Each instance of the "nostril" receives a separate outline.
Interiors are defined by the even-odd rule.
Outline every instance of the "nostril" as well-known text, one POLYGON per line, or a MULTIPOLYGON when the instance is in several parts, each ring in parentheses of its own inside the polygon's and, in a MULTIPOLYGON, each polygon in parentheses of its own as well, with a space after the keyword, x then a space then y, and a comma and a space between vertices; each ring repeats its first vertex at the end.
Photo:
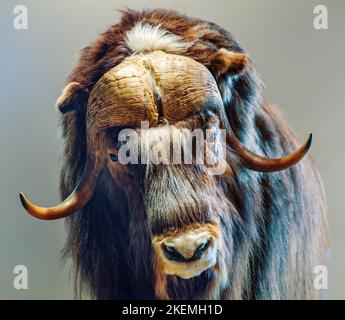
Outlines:
POLYGON ((196 260, 200 258, 202 254, 206 251, 209 246, 210 242, 210 240, 206 240, 205 242, 200 245, 199 246, 196 250, 192 258, 194 260, 196 260))
POLYGON ((177 251, 175 247, 171 246, 168 246, 164 244, 162 244, 162 248, 165 255, 169 260, 180 261, 186 261, 186 259, 177 251))
POLYGON ((162 244, 162 249, 166 258, 170 260, 181 262, 189 262, 199 260, 205 251, 206 251, 210 244, 210 239, 208 239, 197 247, 197 248, 194 252, 193 256, 189 258, 187 258, 180 253, 174 246, 170 245, 162 244))

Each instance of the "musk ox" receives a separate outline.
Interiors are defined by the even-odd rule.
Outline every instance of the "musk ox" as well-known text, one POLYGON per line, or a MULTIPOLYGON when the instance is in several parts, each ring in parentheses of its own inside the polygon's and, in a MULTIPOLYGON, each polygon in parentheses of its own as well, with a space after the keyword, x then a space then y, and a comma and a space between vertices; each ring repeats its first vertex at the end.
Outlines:
MULTIPOLYGON (((129 10, 122 13, 121 21, 108 29, 93 43, 82 50, 79 60, 57 102, 61 115, 61 124, 65 146, 60 188, 63 202, 54 207, 44 208, 34 205, 21 193, 20 198, 25 209, 36 218, 51 219, 66 217, 68 237, 63 256, 73 258, 77 292, 99 299, 311 299, 320 297, 313 285, 314 267, 323 263, 328 240, 325 197, 319 173, 307 152, 311 143, 311 137, 300 148, 296 136, 274 108, 263 98, 261 82, 252 62, 230 33, 213 23, 165 10, 135 11, 129 10), (218 131, 225 130, 225 170, 220 174, 211 174, 209 163, 122 163, 119 159, 119 132, 127 127, 137 132, 142 120, 150 124, 149 132, 172 136, 177 128, 213 130, 217 144, 218 131)), ((168 148, 170 144, 160 143, 158 149, 168 148)), ((206 148, 214 148, 213 144, 207 141, 206 148)), ((138 140, 145 138, 138 132, 138 140)))

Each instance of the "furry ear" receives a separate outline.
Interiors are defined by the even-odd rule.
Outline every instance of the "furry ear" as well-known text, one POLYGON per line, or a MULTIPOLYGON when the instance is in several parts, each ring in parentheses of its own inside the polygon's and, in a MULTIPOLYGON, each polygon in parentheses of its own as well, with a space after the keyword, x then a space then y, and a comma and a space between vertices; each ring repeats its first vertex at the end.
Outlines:
POLYGON ((215 53, 211 63, 213 68, 217 71, 222 74, 227 73, 234 74, 238 74, 242 72, 247 66, 249 61, 246 55, 238 52, 230 51, 224 48, 221 48, 215 53))
POLYGON ((66 85, 61 94, 57 100, 56 105, 60 112, 65 113, 72 110, 76 110, 79 105, 87 98, 87 94, 86 92, 78 82, 71 82, 66 85))

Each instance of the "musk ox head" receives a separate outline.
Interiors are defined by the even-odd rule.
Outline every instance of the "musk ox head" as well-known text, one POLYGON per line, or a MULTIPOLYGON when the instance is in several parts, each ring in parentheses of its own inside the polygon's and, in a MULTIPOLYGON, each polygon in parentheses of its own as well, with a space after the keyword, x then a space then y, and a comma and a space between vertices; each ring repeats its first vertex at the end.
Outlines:
MULTIPOLYGON (((107 48, 119 46, 126 56, 111 64, 106 58, 97 68, 88 84, 72 81, 68 83, 57 103, 61 111, 78 119, 79 125, 74 119, 74 145, 79 141, 85 150, 83 156, 69 155, 76 173, 68 182, 69 187, 75 182, 75 188, 65 200, 56 206, 48 208, 39 207, 20 194, 21 201, 25 209, 35 217, 42 219, 57 219, 75 214, 84 215, 107 216, 100 225, 79 225, 87 231, 86 238, 91 232, 91 228, 97 228, 100 234, 117 221, 122 230, 114 229, 114 233, 123 231, 122 245, 113 244, 113 235, 105 236, 97 249, 121 258, 124 268, 132 268, 136 279, 140 278, 136 269, 145 268, 152 271, 156 298, 172 298, 169 281, 173 281, 176 287, 180 281, 190 281, 201 276, 209 280, 204 282, 210 297, 225 287, 233 253, 232 223, 229 216, 236 213, 227 184, 241 167, 261 172, 270 172, 285 169, 298 162, 307 153, 311 142, 311 138, 298 150, 282 158, 270 159, 256 155, 241 144, 230 125, 231 121, 224 105, 225 98, 217 80, 224 75, 235 80, 250 67, 250 62, 246 55, 237 49, 205 45, 199 37, 204 27, 204 34, 212 32, 203 25, 195 22, 184 28, 185 38, 159 28, 154 26, 154 19, 145 27, 145 19, 138 14, 133 19, 117 26, 119 42, 107 43, 107 48), (131 130, 136 143, 137 163, 120 161, 120 149, 126 145, 127 140, 119 139, 124 130, 131 130), (182 161, 175 163, 170 153, 176 140, 183 141, 191 138, 191 150, 186 150, 184 143, 179 150, 182 161), (212 174, 213 163, 206 159, 206 154, 218 155, 220 150, 225 157, 216 159, 224 164, 224 170, 219 174, 212 174), (140 50, 135 51, 130 48, 136 40, 133 25, 145 32, 146 38, 141 38, 140 50), (204 161, 195 161, 198 148, 203 148, 204 161), (162 161, 152 161, 149 153, 154 149, 162 161), (197 128, 203 133, 198 144, 193 133, 197 128), (140 125, 145 121, 150 125, 144 133, 140 125), (83 110, 78 108, 79 100, 87 101, 83 110), (145 154, 149 154, 145 164, 141 161, 145 154), (99 197, 107 198, 100 204, 99 197), (84 209, 92 206, 93 210, 84 209)), ((83 276, 93 278, 95 272, 102 272, 102 262, 98 263, 85 271, 83 276)), ((86 280, 97 282, 94 286, 102 287, 101 280, 86 280)), ((84 73, 91 69, 89 64, 78 68, 85 68, 84 73)), ((67 130, 64 137, 68 140, 71 133, 67 130)), ((100 61, 94 54, 93 63, 100 61)), ((89 249, 74 247, 75 251, 89 249)))

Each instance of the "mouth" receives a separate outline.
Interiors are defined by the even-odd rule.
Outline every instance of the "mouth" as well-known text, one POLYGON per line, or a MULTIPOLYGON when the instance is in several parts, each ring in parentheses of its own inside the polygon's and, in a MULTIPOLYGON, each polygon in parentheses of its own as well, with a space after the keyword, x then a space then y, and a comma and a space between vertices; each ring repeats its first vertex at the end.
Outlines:
POLYGON ((202 263, 199 263, 184 265, 166 267, 165 270, 166 275, 175 276, 184 279, 190 279, 198 276, 205 271, 213 269, 215 267, 216 263, 206 262, 202 263))
POLYGON ((164 261, 164 273, 167 275, 176 276, 184 279, 188 279, 199 276, 203 272, 207 270, 215 267, 217 263, 216 257, 212 257, 208 256, 203 259, 200 259, 192 261, 184 262, 170 261, 164 261))

